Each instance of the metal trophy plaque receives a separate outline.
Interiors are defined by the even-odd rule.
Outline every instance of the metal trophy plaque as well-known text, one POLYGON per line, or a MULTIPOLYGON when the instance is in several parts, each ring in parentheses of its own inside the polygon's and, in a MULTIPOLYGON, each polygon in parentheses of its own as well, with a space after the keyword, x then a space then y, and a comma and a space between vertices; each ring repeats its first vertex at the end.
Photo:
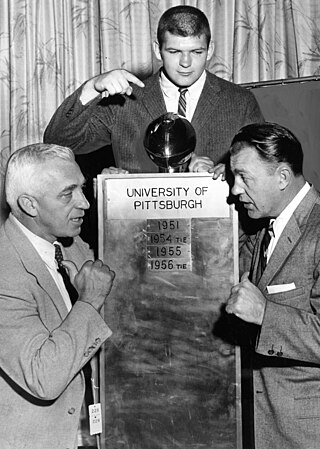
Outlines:
POLYGON ((109 265, 116 275, 113 287, 104 307, 103 316, 114 333, 101 349, 100 368, 100 397, 103 419, 101 442, 101 449, 242 449, 239 350, 223 337, 228 326, 221 322, 221 309, 238 277, 238 231, 237 214, 227 201, 229 190, 228 184, 205 173, 159 173, 157 174, 99 175, 97 181, 99 232, 99 258, 109 265))
POLYGON ((144 142, 144 146, 147 153, 150 158, 159 168, 159 172, 165 172, 169 173, 186 171, 193 151, 196 145, 196 136, 194 128, 187 119, 174 113, 166 113, 150 123, 145 133, 144 142))

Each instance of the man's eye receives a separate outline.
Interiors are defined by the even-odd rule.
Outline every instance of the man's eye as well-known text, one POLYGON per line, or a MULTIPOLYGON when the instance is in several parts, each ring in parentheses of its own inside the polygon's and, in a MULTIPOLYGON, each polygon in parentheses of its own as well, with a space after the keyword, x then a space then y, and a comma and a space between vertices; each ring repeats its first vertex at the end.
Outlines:
POLYGON ((67 197, 68 197, 72 196, 72 192, 71 191, 69 192, 64 192, 62 195, 62 196, 67 197))

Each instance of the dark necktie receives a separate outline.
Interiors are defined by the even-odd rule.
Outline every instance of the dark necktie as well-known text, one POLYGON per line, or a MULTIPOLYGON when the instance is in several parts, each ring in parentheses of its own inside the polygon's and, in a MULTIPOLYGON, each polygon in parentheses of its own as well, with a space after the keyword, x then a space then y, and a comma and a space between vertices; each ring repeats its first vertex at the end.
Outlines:
POLYGON ((270 220, 268 227, 269 228, 266 228, 264 236, 261 244, 260 251, 260 257, 261 275, 264 270, 265 270, 267 263, 267 251, 272 237, 274 237, 273 225, 273 221, 271 222, 270 220))
POLYGON ((57 262, 58 266, 57 270, 61 275, 63 279, 65 286, 70 298, 72 305, 75 303, 78 298, 78 294, 77 291, 71 282, 68 274, 64 266, 62 265, 63 257, 60 245, 58 244, 54 244, 55 250, 55 258, 57 262))
POLYGON ((180 96, 179 95, 178 110, 178 115, 185 117, 186 117, 186 99, 185 97, 188 90, 187 88, 179 88, 180 96))

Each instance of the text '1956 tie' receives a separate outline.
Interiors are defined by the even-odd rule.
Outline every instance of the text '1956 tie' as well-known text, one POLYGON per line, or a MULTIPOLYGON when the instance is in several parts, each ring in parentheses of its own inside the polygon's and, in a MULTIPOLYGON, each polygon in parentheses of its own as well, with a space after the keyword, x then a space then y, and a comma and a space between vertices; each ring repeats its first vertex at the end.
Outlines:
POLYGON ((179 88, 180 96, 179 95, 178 110, 178 115, 185 117, 186 117, 186 99, 185 97, 188 90, 187 88, 179 88))
POLYGON ((59 244, 54 244, 55 250, 55 258, 57 262, 58 266, 57 270, 61 275, 63 279, 65 286, 70 298, 72 305, 75 303, 78 298, 78 294, 77 291, 71 282, 68 274, 65 267, 64 267, 62 263, 63 259, 61 248, 59 244))

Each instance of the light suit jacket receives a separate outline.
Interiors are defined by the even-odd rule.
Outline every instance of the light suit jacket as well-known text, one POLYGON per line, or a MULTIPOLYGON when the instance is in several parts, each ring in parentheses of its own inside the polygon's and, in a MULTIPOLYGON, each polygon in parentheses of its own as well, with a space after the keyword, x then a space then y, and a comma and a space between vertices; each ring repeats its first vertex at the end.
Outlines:
POLYGON ((267 301, 263 322, 256 341, 254 360, 253 383, 254 391, 255 439, 256 449, 318 449, 320 445, 320 270, 320 196, 312 187, 295 211, 282 233, 274 251, 261 278, 257 277, 259 250, 264 230, 259 235, 254 249, 252 263, 252 280, 266 297, 267 301), (268 293, 268 286, 275 286, 276 293, 268 293), (289 291, 284 291, 287 284, 291 284, 289 291))
MULTIPOLYGON (((76 154, 89 153, 107 145, 112 145, 116 166, 127 169, 130 173, 149 172, 158 172, 158 168, 149 158, 144 150, 143 139, 148 125, 157 118, 167 112, 159 81, 159 72, 144 81, 144 89, 134 85, 132 96, 120 95, 111 96, 102 100, 100 96, 85 106, 81 104, 79 97, 82 91, 82 86, 65 100, 55 113, 50 122, 45 132, 44 139, 45 143, 53 143, 67 146, 73 149, 76 154)), ((263 116, 253 94, 244 88, 220 78, 207 71, 206 80, 191 122, 195 130, 197 143, 195 151, 198 156, 209 156, 216 164, 227 154, 233 137, 241 127, 250 123, 263 121, 263 116)))
MULTIPOLYGON (((0 415, 0 449, 72 449, 76 447, 76 438, 81 406, 84 394, 84 377, 81 370, 111 333, 110 329, 96 310, 89 304, 78 301, 69 313, 58 289, 51 275, 33 246, 9 216, 4 225, 0 230, 0 415)), ((71 247, 65 250, 66 256, 80 268, 84 261, 92 258, 88 246, 77 237, 71 247)))

